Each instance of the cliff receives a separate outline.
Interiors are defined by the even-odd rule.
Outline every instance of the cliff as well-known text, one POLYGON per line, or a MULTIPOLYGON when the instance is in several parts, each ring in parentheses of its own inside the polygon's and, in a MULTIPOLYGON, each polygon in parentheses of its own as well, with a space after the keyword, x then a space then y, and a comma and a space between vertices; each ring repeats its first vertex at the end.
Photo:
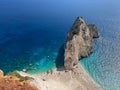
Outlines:
POLYGON ((0 70, 0 90, 38 90, 36 87, 31 85, 30 83, 31 82, 27 80, 25 81, 20 81, 20 79, 14 76, 5 76, 3 75, 3 71, 0 70))
POLYGON ((75 65, 77 65, 80 58, 88 56, 92 51, 93 45, 93 40, 94 38, 98 38, 99 37, 97 28, 95 24, 93 24, 87 25, 85 21, 84 21, 82 17, 77 17, 77 18, 74 23, 72 27, 68 33, 67 32, 67 36, 65 44, 64 62, 64 66, 66 70, 70 70, 74 68, 75 65))

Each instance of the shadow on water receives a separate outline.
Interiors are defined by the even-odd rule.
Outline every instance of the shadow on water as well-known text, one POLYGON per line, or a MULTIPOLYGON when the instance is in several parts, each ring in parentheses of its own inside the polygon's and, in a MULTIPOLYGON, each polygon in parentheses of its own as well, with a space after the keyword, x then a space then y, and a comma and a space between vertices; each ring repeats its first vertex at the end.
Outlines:
POLYGON ((64 68, 64 45, 62 45, 59 49, 58 54, 56 58, 56 62, 55 60, 56 67, 58 71, 62 71, 64 68))

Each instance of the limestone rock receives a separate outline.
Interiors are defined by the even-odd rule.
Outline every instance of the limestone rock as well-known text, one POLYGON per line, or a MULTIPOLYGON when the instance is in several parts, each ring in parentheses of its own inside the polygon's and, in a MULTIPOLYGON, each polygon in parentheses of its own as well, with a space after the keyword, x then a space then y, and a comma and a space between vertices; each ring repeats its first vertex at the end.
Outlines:
POLYGON ((99 37, 98 32, 96 25, 92 24, 88 25, 86 23, 83 19, 82 17, 77 17, 77 18, 74 23, 72 27, 68 33, 67 32, 67 37, 65 42, 65 46, 64 51, 65 49, 64 58, 64 66, 66 70, 70 70, 76 65, 77 65, 80 58, 88 56, 92 51, 93 45, 93 38, 97 38, 99 37))
POLYGON ((97 26, 94 24, 89 24, 88 26, 91 33, 91 36, 94 38, 99 38, 97 26))

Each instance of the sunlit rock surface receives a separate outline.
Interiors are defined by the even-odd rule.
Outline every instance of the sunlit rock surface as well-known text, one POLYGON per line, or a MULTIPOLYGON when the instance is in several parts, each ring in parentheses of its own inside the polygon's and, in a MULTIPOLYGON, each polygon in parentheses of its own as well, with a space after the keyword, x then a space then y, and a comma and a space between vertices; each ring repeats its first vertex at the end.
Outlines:
POLYGON ((77 17, 77 18, 74 23, 71 29, 69 30, 71 31, 68 31, 66 40, 65 45, 64 61, 64 66, 66 70, 71 70, 77 63, 78 65, 78 62, 80 58, 88 56, 92 51, 93 45, 93 38, 97 38, 99 37, 98 32, 98 30, 95 24, 93 24, 87 25, 83 18, 81 17, 77 17))

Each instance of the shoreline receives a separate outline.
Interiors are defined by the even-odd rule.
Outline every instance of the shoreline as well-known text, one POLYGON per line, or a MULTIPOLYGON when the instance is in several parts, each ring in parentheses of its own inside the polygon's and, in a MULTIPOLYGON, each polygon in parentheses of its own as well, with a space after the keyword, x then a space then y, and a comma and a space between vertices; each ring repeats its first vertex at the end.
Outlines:
POLYGON ((85 71, 88 75, 93 81, 97 86, 101 88, 101 90, 103 90, 103 87, 98 83, 97 82, 92 76, 93 75, 90 75, 89 71, 85 68, 83 64, 81 62, 79 63, 81 66, 85 71))
POLYGON ((98 87, 99 86, 103 89, 105 88, 99 83, 95 77, 91 75, 91 74, 84 64, 81 62, 78 63, 81 64, 82 67, 86 72, 89 76, 89 78, 90 76, 97 85, 98 83, 98 87))
POLYGON ((33 78, 31 79, 30 80, 31 84, 35 85, 36 87, 37 85, 38 90, 103 90, 101 86, 97 83, 94 80, 84 68, 79 62, 79 66, 78 64, 72 71, 67 71, 67 72, 62 69, 64 68, 61 68, 61 71, 58 71, 57 68, 54 68, 48 71, 43 73, 31 74, 25 73, 21 71, 18 71, 18 73, 22 76, 27 76, 33 78))

